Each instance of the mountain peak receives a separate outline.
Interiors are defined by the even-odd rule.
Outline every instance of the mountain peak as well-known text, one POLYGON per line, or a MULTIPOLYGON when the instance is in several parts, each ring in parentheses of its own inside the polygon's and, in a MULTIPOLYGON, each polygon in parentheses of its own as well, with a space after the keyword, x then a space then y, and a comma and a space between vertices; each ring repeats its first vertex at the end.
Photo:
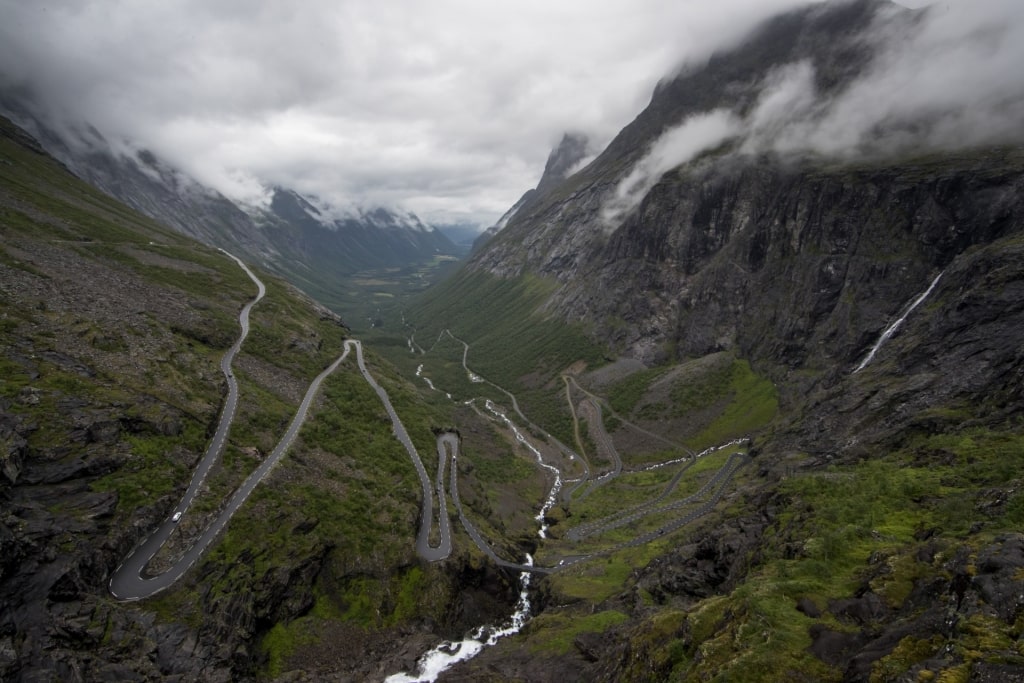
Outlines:
POLYGON ((581 162, 591 154, 589 137, 585 134, 576 132, 566 132, 557 146, 553 148, 548 157, 542 177, 536 189, 542 194, 565 179, 575 171, 581 162))

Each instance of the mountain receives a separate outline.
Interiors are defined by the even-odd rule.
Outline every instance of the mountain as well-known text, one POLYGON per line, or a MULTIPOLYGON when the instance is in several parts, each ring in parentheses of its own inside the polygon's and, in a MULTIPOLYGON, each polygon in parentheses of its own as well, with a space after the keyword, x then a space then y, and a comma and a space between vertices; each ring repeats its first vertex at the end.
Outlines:
POLYGON ((240 205, 162 161, 151 152, 117 147, 88 125, 62 125, 59 133, 25 98, 8 95, 0 100, 0 107, 80 178, 146 215, 206 244, 229 249, 285 277, 314 297, 346 315, 351 313, 339 291, 347 286, 354 273, 381 268, 405 268, 433 261, 438 255, 457 256, 460 250, 441 232, 423 223, 413 214, 380 207, 331 212, 316 201, 285 188, 272 188, 266 208, 240 205))
POLYGON ((473 250, 477 249, 499 232, 521 211, 527 210, 550 190, 574 173, 591 154, 590 142, 587 136, 581 133, 565 133, 559 143, 550 152, 541 178, 536 188, 529 190, 501 217, 497 223, 480 234, 473 243, 473 250))
MULTIPOLYGON (((444 563, 420 563, 415 554, 418 481, 407 454, 392 434, 385 409, 350 357, 325 379, 289 451, 221 530, 214 543, 175 586, 140 601, 118 601, 111 595, 110 576, 149 535, 173 518, 173 534, 146 570, 157 573, 172 565, 218 517, 227 499, 276 447, 314 378, 342 354, 348 332, 339 317, 277 277, 252 267, 267 292, 250 310, 251 327, 227 373, 221 361, 239 337, 239 311, 257 297, 257 285, 234 259, 143 215, 75 177, 26 132, 0 117, 0 616, 0 679, 5 681, 196 680, 254 680, 279 674, 300 640, 329 633, 330 648, 302 654, 310 671, 330 665, 350 679, 382 678, 381 666, 399 667, 409 651, 429 647, 437 637, 417 632, 422 623, 451 638, 506 613, 517 597, 512 582, 461 545, 444 563), (222 451, 181 518, 175 516, 224 412, 234 417, 222 451), (238 402, 226 412, 229 376, 238 382, 238 402)), ((414 386, 368 347, 366 359, 423 454, 434 446, 433 426, 450 423, 450 415, 418 397, 414 386)), ((367 218, 402 233, 389 213, 367 218)), ((460 421, 469 433, 485 428, 469 416, 460 421)), ((295 195, 281 193, 284 205, 304 207, 295 195)))
MULTIPOLYGON (((788 72, 807 74, 820 105, 837 99, 878 63, 880 33, 904 40, 923 17, 886 2, 861 0, 812 6, 771 19, 738 45, 661 81, 646 108, 589 164, 559 182, 529 192, 458 274, 421 297, 411 322, 424 339, 445 328, 471 346, 475 369, 519 393, 523 412, 542 416, 582 450, 603 448, 579 436, 584 422, 564 400, 596 395, 607 403, 603 420, 626 468, 643 466, 642 433, 685 442, 694 450, 743 435, 754 437, 753 464, 713 517, 642 552, 612 554, 606 568, 569 570, 546 582, 545 610, 524 636, 488 649, 455 677, 545 680, 568 676, 599 680, 1019 680, 1024 674, 1017 629, 1024 543, 1020 530, 1024 469, 1014 451, 1024 445, 1021 337, 1024 333, 1024 152, 1019 143, 966 146, 894 145, 883 153, 826 154, 785 152, 756 138, 758 118, 788 72)), ((593 514, 590 502, 567 497, 551 534, 566 534, 593 514)))
POLYGON ((536 188, 537 194, 542 196, 572 174, 590 154, 589 138, 583 133, 565 133, 557 146, 550 152, 541 178, 536 188))
POLYGON ((268 210, 250 210, 253 222, 275 247, 287 254, 287 259, 279 258, 273 262, 302 288, 317 294, 323 292, 328 282, 337 282, 343 277, 376 269, 399 268, 430 261, 439 255, 455 256, 459 249, 438 229, 424 224, 416 215, 378 207, 370 210, 350 210, 333 216, 329 209, 318 208, 308 199, 291 190, 274 187, 268 210))
POLYGON ((480 226, 474 223, 460 222, 455 223, 443 224, 434 224, 434 227, 446 236, 460 251, 463 256, 469 255, 474 242, 482 232, 480 226))
MULTIPOLYGON (((364 337, 365 369, 347 360, 327 378, 290 450, 181 581, 157 596, 125 604, 108 594, 110 576, 133 548, 173 514, 224 408, 229 383, 218 365, 239 334, 239 314, 256 287, 237 263, 122 204, 71 175, 25 132, 0 120, 0 501, 0 676, 5 680, 380 680, 402 669, 482 651, 440 674, 439 680, 756 681, 1024 681, 1024 459, 1024 150, 1018 142, 936 145, 928 129, 943 116, 873 121, 862 144, 827 152, 797 145, 881 65, 894 40, 908 46, 929 15, 877 0, 851 0, 811 6, 773 18, 737 44, 661 80, 645 109, 592 161, 586 143, 569 136, 551 153, 544 174, 461 269, 402 307, 379 312, 383 324, 364 337), (452 555, 434 562, 416 553, 423 496, 450 518, 452 555), (425 460, 416 469, 400 439, 412 443, 425 460)), ((257 271, 268 288, 231 370, 241 395, 225 452, 152 569, 168 566, 219 514, 225 498, 276 447, 312 378, 337 357, 348 333, 334 316, 282 281, 257 271)), ((260 242, 316 254, 319 268, 343 259, 376 259, 366 235, 388 235, 389 250, 418 250, 429 233, 415 217, 371 210, 347 213, 280 187, 263 209, 234 207, 263 232, 281 231, 288 239, 260 242), (343 247, 334 233, 358 236, 343 247)), ((155 159, 132 153, 139 172, 178 198, 196 190, 155 159)))

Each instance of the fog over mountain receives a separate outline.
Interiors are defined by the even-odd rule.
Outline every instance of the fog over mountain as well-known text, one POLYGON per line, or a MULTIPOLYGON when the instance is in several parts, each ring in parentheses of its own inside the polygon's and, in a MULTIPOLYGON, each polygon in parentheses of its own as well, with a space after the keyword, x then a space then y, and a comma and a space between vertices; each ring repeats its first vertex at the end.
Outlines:
POLYGON ((770 131, 758 145, 771 145, 782 151, 814 150, 824 154, 884 156, 921 148, 954 150, 978 145, 1018 142, 1024 137, 1024 74, 1019 67, 1024 61, 1024 4, 1007 0, 984 0, 968 3, 940 3, 931 8, 912 26, 877 32, 881 53, 864 76, 833 100, 816 103, 819 93, 814 81, 815 74, 804 63, 782 73, 763 98, 753 118, 755 132, 770 131))
POLYGON ((972 681, 1024 681, 1024 97, 1022 0, 948 0, 927 8, 882 0, 665 0, 497 3, 327 0, 143 3, 0 1, 0 681, 615 681, 972 681))
MULTIPOLYGON (((745 153, 817 154, 829 157, 860 158, 896 157, 911 151, 956 150, 981 145, 1021 142, 1024 137, 1024 74, 1018 65, 1024 64, 1024 5, 1008 0, 983 0, 971 3, 942 3, 894 22, 884 15, 864 40, 876 54, 865 73, 838 93, 823 92, 822 76, 809 61, 800 61, 778 68, 757 85, 761 93, 747 112, 723 108, 691 116, 663 133, 606 202, 603 218, 609 228, 638 203, 663 173, 727 141, 737 141, 745 153)), ((889 13, 903 11, 894 5, 889 13)))
POLYGON ((28 92, 50 111, 90 122, 108 139, 152 150, 157 156, 234 199, 267 201, 264 187, 285 186, 334 204, 400 205, 429 220, 493 223, 524 190, 535 185, 546 155, 566 130, 584 131, 599 148, 642 107, 657 79, 680 63, 705 58, 774 12, 805 4, 806 0, 643 1, 474 3, 464 0, 425 3, 315 2, 180 2, 171 4, 0 0, 0 89, 28 92))

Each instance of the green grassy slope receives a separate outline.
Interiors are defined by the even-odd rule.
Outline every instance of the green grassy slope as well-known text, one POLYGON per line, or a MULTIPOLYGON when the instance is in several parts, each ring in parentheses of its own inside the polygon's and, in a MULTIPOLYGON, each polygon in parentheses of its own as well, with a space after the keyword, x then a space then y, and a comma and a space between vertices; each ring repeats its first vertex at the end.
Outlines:
MULTIPOLYGON (((199 637, 251 655, 237 660, 202 648, 193 658, 195 666, 249 676, 265 665, 285 670, 297 636, 307 648, 334 648, 358 632, 362 643, 376 634, 446 612, 454 590, 453 574, 441 565, 417 569, 413 548, 419 506, 419 485, 408 457, 393 437, 384 410, 350 361, 326 382, 318 403, 290 452, 231 522, 222 538, 177 587, 130 609, 112 600, 105 588, 109 573, 139 539, 175 506, 218 419, 225 384, 217 363, 238 334, 237 312, 257 291, 235 262, 130 210, 70 175, 5 120, 0 123, 0 412, 16 432, 0 457, 4 494, 17 501, 4 521, 11 565, 4 564, 0 593, 16 585, 19 569, 50 548, 87 578, 66 601, 109 629, 130 628, 150 644, 158 640, 136 608, 156 614, 159 624, 187 624, 199 637), (74 482, 81 495, 69 498, 49 480, 74 482), (301 635, 313 622, 317 636, 301 635), (28 486, 42 477, 42 489, 28 486)), ((225 498, 277 443, 310 380, 341 353, 346 328, 281 280, 261 274, 269 293, 252 311, 252 330, 234 364, 242 396, 223 462, 208 476, 206 488, 179 527, 179 544, 200 531, 225 498)), ((432 427, 450 422, 446 406, 428 401, 369 349, 368 362, 402 416, 428 467, 436 467, 432 427)), ((156 652, 128 641, 102 637, 99 642, 54 640, 50 652, 77 662, 88 677, 107 661, 120 661, 140 676, 155 675, 156 652)), ((25 608, 38 622, 37 642, 59 629, 46 601, 25 608)), ((172 559, 182 546, 172 544, 157 562, 172 559)), ((30 655, 19 652, 18 666, 33 666, 30 655)))

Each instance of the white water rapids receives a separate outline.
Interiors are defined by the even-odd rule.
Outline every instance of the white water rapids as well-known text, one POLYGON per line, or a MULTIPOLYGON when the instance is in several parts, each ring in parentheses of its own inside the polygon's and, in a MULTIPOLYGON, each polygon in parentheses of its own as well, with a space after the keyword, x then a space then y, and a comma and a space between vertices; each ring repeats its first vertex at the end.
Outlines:
POLYGON ((548 528, 546 521, 547 514, 557 501, 557 497, 562 487, 563 483, 560 470, 544 462, 542 455, 525 437, 514 423, 503 413, 497 410, 492 402, 488 399, 485 403, 486 408, 491 412, 502 419, 515 435, 517 440, 524 445, 534 454, 539 466, 553 473, 555 480, 547 499, 535 518, 540 524, 539 535, 542 539, 547 537, 546 533, 548 528))
MULTIPOLYGON (((423 380, 428 386, 431 390, 436 391, 440 391, 433 383, 431 379, 422 375, 424 365, 420 364, 417 368, 416 372, 416 376, 423 380)), ((452 399, 452 394, 445 392, 446 397, 450 400, 452 399)))
MULTIPOLYGON (((502 626, 482 626, 471 631, 467 637, 458 642, 445 641, 418 658, 416 670, 412 673, 402 672, 387 677, 384 683, 434 683, 442 672, 460 662, 470 660, 486 647, 494 645, 500 638, 518 633, 529 619, 531 606, 528 591, 532 573, 524 571, 520 573, 520 592, 516 607, 508 623, 502 626)), ((554 482, 547 498, 535 518, 540 523, 539 536, 545 539, 548 526, 545 520, 548 513, 555 503, 563 484, 561 473, 557 468, 545 462, 539 450, 529 442, 517 426, 488 399, 484 402, 487 410, 502 420, 520 442, 534 454, 539 466, 553 473, 554 482)), ((417 369, 416 376, 427 382, 431 389, 439 391, 422 373, 422 363, 417 369)), ((470 372, 469 377, 472 382, 484 382, 483 378, 470 372)), ((527 553, 525 565, 533 566, 533 558, 527 553)))
MULTIPOLYGON (((417 663, 417 671, 413 674, 403 672, 386 677, 385 683, 433 683, 441 673, 455 664, 472 658, 484 648, 495 644, 500 638, 517 633, 522 629, 529 617, 531 607, 528 594, 531 572, 521 572, 520 577, 521 588, 516 608, 508 623, 500 627, 482 626, 475 629, 463 640, 455 643, 448 641, 444 642, 420 657, 417 663)), ((532 565, 532 557, 527 555, 525 564, 532 565)))

